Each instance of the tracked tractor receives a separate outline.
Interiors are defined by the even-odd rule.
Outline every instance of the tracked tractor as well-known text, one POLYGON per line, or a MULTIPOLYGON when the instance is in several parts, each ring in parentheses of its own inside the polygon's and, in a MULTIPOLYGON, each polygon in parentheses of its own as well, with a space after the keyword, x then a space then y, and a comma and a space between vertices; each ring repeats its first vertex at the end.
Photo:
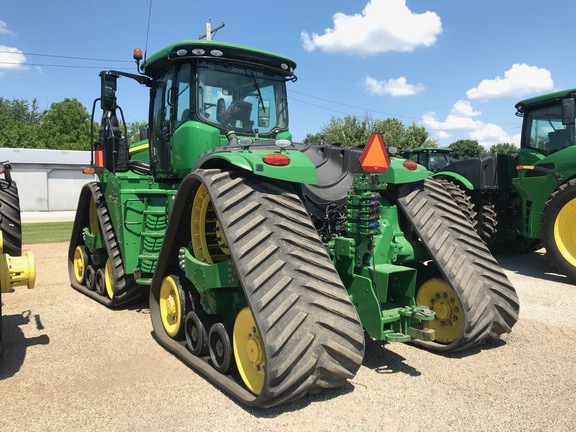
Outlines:
POLYGON ((510 331, 518 318, 518 299, 512 285, 448 193, 417 164, 389 156, 381 136, 374 134, 364 148, 348 148, 332 145, 307 145, 294 142, 288 127, 288 101, 285 83, 296 81, 294 61, 277 54, 226 43, 204 40, 186 40, 169 46, 141 62, 141 52, 135 51, 139 74, 105 70, 100 74, 102 119, 98 139, 93 139, 92 160, 85 172, 97 174, 98 180, 85 186, 80 197, 68 255, 71 284, 75 289, 112 308, 147 297, 156 341, 218 387, 248 406, 270 407, 328 388, 338 387, 354 376, 363 361, 365 336, 383 341, 412 342, 437 351, 463 350, 510 331), (128 146, 122 111, 116 99, 117 82, 122 78, 133 79, 150 89, 148 139, 128 146))
POLYGON ((576 89, 571 89, 520 101, 516 104, 517 114, 523 118, 521 145, 518 154, 496 154, 453 163, 435 174, 437 178, 450 183, 468 196, 472 203, 478 231, 483 240, 496 252, 511 253, 528 252, 544 247, 552 264, 572 281, 576 282, 576 164, 575 127, 575 107, 576 89))
POLYGON ((5 176, 0 181, 0 355, 2 355, 3 349, 2 300, 2 293, 8 293, 14 288, 20 286, 26 286, 34 289, 36 276, 33 253, 29 251, 22 257, 22 238, 21 219, 18 189, 16 184, 11 177, 12 165, 7 161, 2 161, 0 165, 0 175, 5 176))

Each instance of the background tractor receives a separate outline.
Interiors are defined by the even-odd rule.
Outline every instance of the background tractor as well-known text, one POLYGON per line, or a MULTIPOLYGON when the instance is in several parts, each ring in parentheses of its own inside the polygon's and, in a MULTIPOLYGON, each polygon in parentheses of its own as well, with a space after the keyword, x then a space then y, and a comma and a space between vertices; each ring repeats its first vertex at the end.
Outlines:
POLYGON ((436 173, 435 177, 447 181, 465 193, 471 200, 478 233, 493 251, 508 253, 529 252, 544 246, 548 257, 555 266, 572 281, 576 281, 576 183, 575 108, 576 88, 524 100, 516 104, 517 114, 523 117, 521 147, 517 155, 498 154, 452 163, 436 173))
POLYGON ((365 335, 378 340, 416 343, 436 351, 453 351, 475 346, 511 330, 518 318, 518 298, 506 276, 445 189, 415 163, 389 156, 380 135, 373 135, 364 149, 295 143, 289 130, 286 83, 296 81, 294 61, 273 53, 210 40, 188 40, 169 45, 140 64, 141 51, 134 51, 140 74, 112 71, 101 72, 101 97, 102 119, 98 139, 93 141, 92 162, 85 172, 98 174, 98 181, 86 185, 81 192, 68 254, 71 286, 108 307, 118 307, 148 296, 155 339, 199 373, 245 405, 269 407, 343 384, 355 374, 363 359, 365 335), (148 139, 128 146, 122 110, 116 100, 117 81, 124 76, 150 88, 148 139))
POLYGON ((405 159, 411 160, 425 167, 430 171, 435 173, 441 170, 450 164, 450 154, 452 150, 448 148, 429 148, 420 147, 416 148, 403 150, 402 155, 405 159))
POLYGON ((19 286, 27 286, 34 289, 35 281, 35 271, 33 254, 29 250, 22 258, 22 236, 19 198, 17 186, 11 177, 11 166, 8 161, 0 162, 0 173, 5 178, 0 180, 0 356, 3 351, 2 301, 2 293, 8 293, 13 288, 19 286))

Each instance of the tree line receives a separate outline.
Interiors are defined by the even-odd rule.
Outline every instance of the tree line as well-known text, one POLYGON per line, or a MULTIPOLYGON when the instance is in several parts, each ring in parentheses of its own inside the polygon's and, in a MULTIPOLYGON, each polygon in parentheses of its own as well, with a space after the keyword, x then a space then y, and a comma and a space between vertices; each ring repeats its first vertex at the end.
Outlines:
MULTIPOLYGON (((86 108, 75 98, 67 98, 60 102, 52 103, 48 109, 41 111, 35 98, 32 102, 21 99, 10 100, 0 97, 0 147, 13 148, 28 148, 70 150, 90 150, 90 132, 91 118, 86 108)), ((312 143, 324 143, 356 147, 365 145, 373 131, 382 134, 385 144, 400 149, 423 147, 433 148, 438 147, 438 140, 430 137, 424 127, 417 125, 413 122, 407 126, 397 118, 373 119, 367 114, 360 118, 356 116, 332 117, 329 123, 322 126, 319 132, 306 134, 305 141, 312 143)), ((487 151, 475 140, 458 140, 448 146, 452 150, 451 159, 455 161, 497 152, 504 153, 516 153, 519 149, 511 143, 503 143, 493 146, 487 151)), ((128 138, 130 143, 138 141, 140 128, 146 127, 146 122, 142 121, 127 122, 128 138)), ((99 126, 95 121, 93 125, 96 140, 99 126)))
MULTIPOLYGON (((333 116, 328 124, 322 126, 320 132, 307 134, 305 141, 312 143, 325 142, 329 144, 337 144, 354 147, 362 146, 366 144, 371 133, 375 132, 382 134, 385 144, 400 149, 411 149, 420 147, 429 148, 438 148, 438 140, 430 137, 424 127, 418 126, 413 122, 407 128, 400 120, 393 118, 374 120, 367 114, 360 118, 350 115, 338 118, 333 116)), ((503 153, 517 153, 519 149, 513 143, 502 143, 491 146, 488 151, 476 140, 465 139, 456 141, 448 146, 452 151, 450 156, 452 161, 457 161, 490 154, 494 152, 503 153)))
MULTIPOLYGON (((16 99, 10 100, 0 97, 0 147, 9 148, 24 148, 70 150, 90 150, 90 133, 91 117, 84 105, 75 98, 67 98, 60 102, 52 103, 48 109, 40 111, 37 99, 30 101, 22 99, 16 99)), ((128 133, 131 143, 139 139, 139 129, 146 122, 132 122, 127 124, 128 133)), ((96 140, 99 126, 97 122, 93 124, 96 140)))

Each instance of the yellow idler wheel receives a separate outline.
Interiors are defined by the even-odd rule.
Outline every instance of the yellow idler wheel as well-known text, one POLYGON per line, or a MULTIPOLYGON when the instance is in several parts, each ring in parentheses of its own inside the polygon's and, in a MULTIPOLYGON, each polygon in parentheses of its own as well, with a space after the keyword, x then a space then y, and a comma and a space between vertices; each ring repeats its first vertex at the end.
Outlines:
POLYGON ((162 323, 165 330, 168 335, 173 338, 177 338, 180 334, 183 327, 182 325, 184 313, 184 304, 185 300, 183 296, 183 291, 180 285, 178 278, 170 275, 164 278, 160 287, 159 300, 159 307, 162 323))
POLYGON ((105 284, 106 292, 109 298, 112 299, 114 298, 114 278, 112 266, 110 259, 108 257, 108 259, 105 266, 105 284))
POLYGON ((572 266, 576 267, 576 230, 574 226, 576 222, 576 197, 568 202, 562 207, 557 216, 554 225, 554 240, 560 253, 572 266))
POLYGON ((263 345, 252 314, 249 308, 245 306, 236 317, 233 333, 233 344, 234 354, 238 370, 245 384, 251 392, 256 395, 260 394, 264 383, 265 375, 265 354, 263 345))
POLYGON ((449 344, 461 337, 464 323, 463 309, 459 298, 449 283, 443 279, 437 278, 433 278, 422 284, 418 290, 416 297, 416 304, 419 306, 427 306, 435 312, 436 317, 433 321, 429 322, 430 328, 435 330, 436 337, 435 341, 439 343, 449 344))
POLYGON ((191 222, 192 244, 194 256, 197 260, 205 263, 212 264, 228 259, 230 254, 228 247, 212 204, 210 196, 205 186, 201 184, 194 197, 191 213, 191 222))
POLYGON ((76 280, 80 284, 84 284, 86 277, 86 271, 88 264, 88 255, 85 246, 80 245, 75 248, 73 263, 74 273, 76 280))

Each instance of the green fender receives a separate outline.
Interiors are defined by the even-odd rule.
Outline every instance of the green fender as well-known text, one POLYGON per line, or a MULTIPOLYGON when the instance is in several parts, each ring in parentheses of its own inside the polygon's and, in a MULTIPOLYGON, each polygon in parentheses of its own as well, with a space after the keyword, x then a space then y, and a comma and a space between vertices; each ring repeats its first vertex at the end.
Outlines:
POLYGON ((247 150, 224 152, 216 152, 208 155, 201 161, 201 166, 213 166, 215 162, 224 161, 232 165, 260 176, 277 180, 308 184, 318 184, 317 170, 311 160, 299 151, 295 150, 289 150, 251 149, 247 150), (269 165, 263 161, 263 157, 272 154, 279 154, 286 155, 290 160, 289 164, 282 166, 269 165))
POLYGON ((448 171, 441 171, 434 174, 433 177, 442 177, 456 180, 464 186, 469 190, 474 190, 474 187, 472 183, 465 177, 457 173, 452 172, 448 171))

